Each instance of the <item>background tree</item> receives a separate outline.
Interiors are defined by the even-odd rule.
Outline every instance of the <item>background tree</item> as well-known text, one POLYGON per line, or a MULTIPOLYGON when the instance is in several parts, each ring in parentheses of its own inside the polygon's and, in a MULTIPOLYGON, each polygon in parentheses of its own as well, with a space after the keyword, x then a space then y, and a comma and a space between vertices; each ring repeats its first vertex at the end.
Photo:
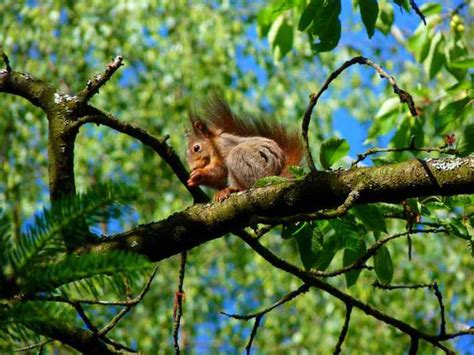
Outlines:
POLYGON ((444 341, 450 335, 473 333, 473 293, 472 282, 473 164, 472 65, 468 2, 342 1, 206 2, 162 1, 158 6, 144 1, 105 4, 101 2, 18 2, 6 0, 0 6, 2 56, 0 122, 0 204, 4 207, 1 221, 0 338, 4 352, 39 343, 48 352, 66 345, 80 351, 134 349, 147 353, 168 352, 175 347, 172 323, 184 301, 179 346, 193 352, 240 352, 252 339, 256 352, 333 352, 341 347, 348 352, 393 353, 454 349, 467 353, 473 346, 471 335, 444 341), (187 191, 181 182, 186 175, 177 157, 183 157, 187 112, 215 88, 222 88, 235 111, 270 115, 292 126, 299 126, 305 113, 328 76, 351 58, 363 55, 393 74, 398 86, 414 98, 417 116, 399 101, 404 96, 369 66, 351 66, 332 82, 317 103, 309 129, 310 148, 318 169, 348 169, 356 160, 379 169, 356 169, 326 174, 295 171, 297 183, 266 180, 271 186, 229 199, 221 205, 187 207, 204 197, 198 190, 187 191), (171 257, 199 244, 187 254, 184 295, 175 282, 183 271, 183 257, 171 257), (226 317, 219 312, 244 315, 258 311, 254 325, 226 317), (420 164, 412 158, 444 158, 453 154, 460 157, 420 164), (151 270, 149 261, 129 250, 137 250, 158 264, 159 270, 151 270), (374 183, 369 190, 350 184, 360 180, 374 183), (402 285, 421 286, 417 289, 383 290, 402 285), (236 231, 262 221, 258 230, 236 231), (266 314, 267 307, 280 300, 281 306, 266 314), (297 197, 292 205, 285 197, 289 190, 297 197), (389 147, 382 156, 377 149, 363 153, 376 146, 389 147), (128 230, 119 236, 98 238, 95 234, 112 235, 128 230), (386 319, 379 319, 372 310, 381 311, 386 319), (433 174, 438 186, 423 173, 433 174), (328 279, 326 272, 342 273, 328 279))

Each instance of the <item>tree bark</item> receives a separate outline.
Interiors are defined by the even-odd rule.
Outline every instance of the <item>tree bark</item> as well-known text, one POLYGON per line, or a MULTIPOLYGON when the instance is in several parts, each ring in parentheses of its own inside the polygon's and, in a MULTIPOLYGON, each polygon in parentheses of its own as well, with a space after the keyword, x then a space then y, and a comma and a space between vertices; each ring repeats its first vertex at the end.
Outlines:
POLYGON ((355 203, 360 204, 380 202, 397 203, 408 198, 435 195, 445 196, 474 193, 474 156, 461 158, 420 160, 416 159, 405 162, 376 167, 358 168, 344 171, 324 172, 313 172, 302 181, 286 182, 267 187, 252 189, 232 196, 223 203, 198 204, 172 215, 164 220, 139 226, 129 231, 108 238, 101 243, 80 248, 78 252, 106 252, 112 250, 134 251, 146 256, 152 261, 158 261, 191 249, 206 242, 223 236, 228 233, 257 224, 262 218, 269 217, 278 225, 278 218, 308 212, 338 207, 345 199, 351 191, 357 190, 360 196, 355 203))

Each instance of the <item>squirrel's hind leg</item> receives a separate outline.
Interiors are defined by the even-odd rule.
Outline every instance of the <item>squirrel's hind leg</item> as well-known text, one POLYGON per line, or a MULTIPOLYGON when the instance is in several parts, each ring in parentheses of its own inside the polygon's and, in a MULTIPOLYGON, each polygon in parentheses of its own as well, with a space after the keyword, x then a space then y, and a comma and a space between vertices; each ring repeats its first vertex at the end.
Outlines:
POLYGON ((238 189, 230 187, 227 187, 227 188, 220 190, 214 195, 214 201, 219 202, 223 201, 226 199, 230 196, 230 194, 237 192, 242 191, 242 189, 238 189))
POLYGON ((245 143, 240 144, 233 148, 229 154, 227 161, 228 171, 228 179, 229 187, 243 190, 251 188, 256 181, 266 176, 280 175, 285 165, 285 157, 283 152, 276 142, 266 138, 260 137, 256 137, 245 143))

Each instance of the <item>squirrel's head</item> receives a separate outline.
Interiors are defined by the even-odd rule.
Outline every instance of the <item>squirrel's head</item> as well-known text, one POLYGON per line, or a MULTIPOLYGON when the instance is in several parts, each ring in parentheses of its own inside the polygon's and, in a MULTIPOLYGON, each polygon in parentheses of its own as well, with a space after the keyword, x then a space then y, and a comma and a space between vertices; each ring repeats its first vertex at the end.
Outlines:
POLYGON ((188 162, 190 166, 191 170, 202 168, 209 164, 214 150, 214 145, 212 139, 215 135, 214 133, 203 120, 193 115, 190 115, 190 120, 192 127, 192 131, 186 131, 187 147, 187 151, 186 153, 188 162))

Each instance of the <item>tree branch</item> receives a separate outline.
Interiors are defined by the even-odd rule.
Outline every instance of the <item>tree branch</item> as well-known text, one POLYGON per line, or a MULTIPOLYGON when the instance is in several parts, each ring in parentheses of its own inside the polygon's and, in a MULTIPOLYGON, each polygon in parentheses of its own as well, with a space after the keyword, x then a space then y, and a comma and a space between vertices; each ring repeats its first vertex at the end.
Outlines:
POLYGON ((179 335, 180 323, 182 315, 182 304, 185 298, 185 295, 183 287, 185 272, 187 257, 187 253, 183 252, 181 255, 181 259, 178 280, 178 289, 175 294, 174 306, 173 307, 173 335, 175 354, 180 355, 179 339, 179 335))
POLYGON ((437 152, 456 155, 458 154, 457 150, 449 147, 449 145, 445 145, 440 147, 423 147, 419 148, 415 146, 414 141, 415 136, 412 136, 409 146, 405 147, 397 148, 370 148, 365 152, 357 155, 357 159, 351 163, 351 167, 356 166, 360 162, 367 158, 367 156, 376 154, 384 152, 399 152, 412 151, 433 152, 437 152))
POLYGON ((223 312, 219 312, 228 317, 229 317, 241 320, 246 320, 255 319, 252 329, 250 337, 245 349, 247 354, 250 354, 251 347, 262 319, 265 314, 282 305, 292 300, 301 294, 307 292, 311 286, 304 284, 297 289, 289 293, 283 297, 278 301, 271 306, 262 310, 258 312, 247 315, 230 314, 223 312))
MULTIPOLYGON (((449 352, 451 351, 439 342, 448 339, 448 336, 453 336, 453 334, 443 336, 439 335, 431 335, 414 328, 408 324, 400 320, 382 312, 375 308, 355 298, 333 286, 279 258, 263 246, 255 239, 244 233, 240 233, 239 237, 255 251, 272 265, 277 268, 292 274, 311 286, 321 289, 334 297, 342 301, 347 305, 358 308, 368 315, 398 329, 404 333, 412 337, 414 336, 424 340, 441 349, 449 352)), ((471 330, 468 330, 454 334, 456 336, 470 334, 471 330)))
POLYGON ((71 129, 77 129, 85 123, 92 123, 101 124, 128 135, 138 140, 143 144, 153 149, 170 167, 181 182, 187 189, 197 203, 210 201, 208 197, 199 187, 189 187, 186 183, 189 177, 189 173, 184 166, 176 152, 166 143, 167 137, 159 139, 149 134, 144 130, 138 127, 122 121, 111 115, 103 112, 91 106, 86 106, 85 111, 86 115, 80 118, 71 125, 71 129))
POLYGON ((134 251, 147 256, 153 261, 158 261, 191 249, 203 243, 221 237, 226 234, 255 224, 261 216, 279 216, 283 217, 337 207, 346 200, 355 185, 363 184, 358 204, 378 202, 399 202, 407 198, 435 195, 474 194, 474 156, 464 158, 444 159, 425 161, 415 160, 383 166, 332 172, 316 172, 309 175, 303 180, 278 184, 262 188, 258 188, 233 195, 223 202, 203 205, 195 205, 172 215, 163 221, 142 225, 131 230, 108 238, 98 245, 87 245, 79 248, 77 252, 106 252, 110 250, 119 250, 134 251))
POLYGON ((123 64, 123 56, 116 56, 113 61, 108 64, 104 72, 95 75, 87 81, 87 87, 80 92, 79 92, 77 96, 81 102, 86 103, 92 98, 92 96, 99 92, 100 87, 102 87, 111 77, 123 64))
POLYGON ((345 320, 340 334, 333 354, 335 355, 340 354, 342 347, 342 345, 344 341, 347 334, 348 329, 352 310, 352 305, 348 304, 346 304, 345 320))
POLYGON ((308 165, 313 172, 316 171, 314 161, 311 154, 308 136, 308 130, 312 112, 323 92, 327 90, 332 81, 338 77, 345 69, 355 64, 363 64, 372 67, 382 78, 386 78, 392 86, 394 91, 399 97, 401 103, 406 103, 409 107, 410 111, 413 116, 417 116, 417 113, 413 98, 409 93, 399 88, 393 76, 390 75, 386 72, 380 66, 366 58, 359 56, 360 57, 355 57, 347 61, 336 70, 330 74, 317 94, 310 94, 310 101, 305 112, 302 122, 302 126, 303 144, 308 165))

